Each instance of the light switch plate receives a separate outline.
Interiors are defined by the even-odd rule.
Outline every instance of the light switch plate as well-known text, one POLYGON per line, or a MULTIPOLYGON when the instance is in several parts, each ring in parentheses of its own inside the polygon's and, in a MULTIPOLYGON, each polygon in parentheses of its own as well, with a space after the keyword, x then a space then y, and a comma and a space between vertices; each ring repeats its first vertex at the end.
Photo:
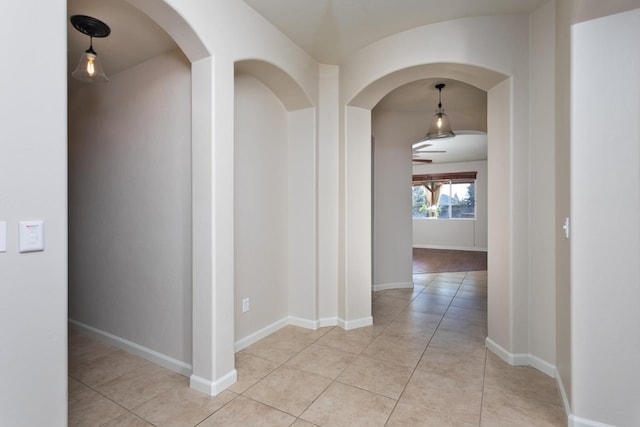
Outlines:
POLYGON ((6 252, 7 250, 7 225, 6 221, 0 221, 0 253, 6 252))
POLYGON ((19 252, 24 253, 22 252, 44 251, 44 221, 20 221, 19 226, 19 252))

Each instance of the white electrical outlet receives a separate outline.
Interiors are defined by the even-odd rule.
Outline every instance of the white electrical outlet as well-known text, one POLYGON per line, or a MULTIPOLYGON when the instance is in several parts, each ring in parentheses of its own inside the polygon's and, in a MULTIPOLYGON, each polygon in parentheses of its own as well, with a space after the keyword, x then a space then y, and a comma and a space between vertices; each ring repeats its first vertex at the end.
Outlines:
POLYGON ((245 313, 249 311, 249 298, 244 298, 242 301, 242 312, 245 313))

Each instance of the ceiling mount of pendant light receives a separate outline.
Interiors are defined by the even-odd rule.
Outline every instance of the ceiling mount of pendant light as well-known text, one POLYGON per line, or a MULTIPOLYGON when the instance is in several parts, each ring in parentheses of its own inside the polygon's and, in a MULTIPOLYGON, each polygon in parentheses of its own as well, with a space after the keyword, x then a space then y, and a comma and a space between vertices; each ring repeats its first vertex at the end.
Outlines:
POLYGON ((439 92, 439 100, 437 109, 432 121, 431 126, 427 134, 421 141, 450 138, 454 137, 456 135, 452 132, 448 116, 444 112, 444 108, 442 107, 441 96, 442 89, 446 86, 444 83, 440 83, 435 86, 439 92))
POLYGON ((109 36, 111 31, 108 25, 97 19, 89 16, 81 15, 75 15, 70 17, 70 21, 76 30, 90 37, 90 46, 82 55, 76 69, 72 72, 72 76, 77 79, 85 82, 94 83, 104 83, 109 81, 100 63, 96 52, 93 50, 92 43, 93 38, 103 38, 109 36))

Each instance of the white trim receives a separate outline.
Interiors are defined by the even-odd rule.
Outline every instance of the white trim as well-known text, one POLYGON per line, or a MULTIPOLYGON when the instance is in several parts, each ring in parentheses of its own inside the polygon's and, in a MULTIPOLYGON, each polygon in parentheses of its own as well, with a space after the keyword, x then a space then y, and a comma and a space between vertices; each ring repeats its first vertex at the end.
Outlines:
POLYGON ((571 409, 565 389, 560 375, 558 370, 556 369, 555 373, 555 377, 558 388, 560 392, 567 417, 568 421, 568 427, 614 427, 611 425, 607 424, 583 418, 576 416, 571 413, 571 409))
POLYGON ((372 325, 373 323, 373 316, 362 318, 350 321, 346 321, 343 319, 338 319, 338 326, 342 327, 345 330, 350 330, 372 325))
POLYGON ((288 324, 291 325, 300 327, 313 330, 317 330, 319 327, 319 321, 314 321, 306 319, 290 316, 288 318, 288 324))
POLYGON ((237 381, 237 372, 234 368, 233 370, 219 378, 218 381, 210 381, 194 375, 190 375, 190 388, 201 392, 211 396, 215 396, 229 387, 237 381))
POLYGON ((504 361, 513 366, 530 366, 555 379, 557 370, 555 366, 533 355, 526 353, 519 353, 515 354, 509 352, 488 337, 485 339, 485 346, 504 361))
POLYGON ((527 364, 542 372, 550 377, 555 378, 557 370, 555 366, 544 360, 534 355, 528 354, 528 362, 527 364))
POLYGON ((413 248, 432 249, 452 250, 471 251, 487 252, 488 250, 487 248, 475 247, 466 247, 452 246, 448 246, 421 244, 413 244, 413 248))
POLYGON ((615 427, 611 425, 579 417, 570 414, 569 419, 569 427, 615 427))
POLYGON ((556 367, 555 377, 557 386, 560 392, 562 400, 565 410, 568 421, 569 427, 573 426, 572 425, 571 417, 572 417, 571 413, 571 409, 565 389, 559 372, 556 367))
POLYGON ((234 348, 236 353, 237 352, 251 345, 275 332, 280 329, 289 324, 288 318, 284 318, 271 324, 235 342, 234 348))
POLYGON ((562 380, 557 367, 531 354, 514 354, 507 351, 488 337, 485 340, 486 347, 508 364, 515 366, 530 366, 555 379, 559 389, 567 417, 568 427, 613 427, 615 426, 579 417, 572 414, 571 409, 562 380))
POLYGON ((504 361, 509 364, 514 365, 512 355, 503 348, 488 337, 485 340, 485 344, 486 348, 493 352, 493 353, 499 357, 504 361))
POLYGON ((68 323, 73 327, 77 328, 90 335, 107 342, 118 348, 127 352, 143 358, 187 377, 191 375, 192 371, 192 365, 178 360, 156 351, 101 330, 68 318, 68 323))
POLYGON ((560 375, 558 370, 556 368, 556 374, 555 376, 557 385, 560 392, 567 417, 568 421, 568 427, 614 427, 611 425, 607 424, 583 418, 576 416, 571 413, 571 409, 565 389, 560 375))
POLYGON ((288 325, 296 326, 312 330, 315 330, 321 327, 338 326, 346 330, 373 325, 373 317, 368 317, 351 321, 346 321, 336 318, 326 318, 315 321, 289 316, 275 322, 270 325, 255 332, 235 342, 234 348, 235 352, 238 352, 275 332, 280 329, 288 325))
POLYGON ((373 285, 373 291, 375 292, 392 289, 409 289, 414 287, 414 286, 413 282, 398 282, 396 283, 387 283, 383 284, 373 285))
POLYGON ((337 316, 332 318, 323 318, 318 320, 318 326, 320 327, 324 327, 337 326, 338 324, 338 320, 337 316))

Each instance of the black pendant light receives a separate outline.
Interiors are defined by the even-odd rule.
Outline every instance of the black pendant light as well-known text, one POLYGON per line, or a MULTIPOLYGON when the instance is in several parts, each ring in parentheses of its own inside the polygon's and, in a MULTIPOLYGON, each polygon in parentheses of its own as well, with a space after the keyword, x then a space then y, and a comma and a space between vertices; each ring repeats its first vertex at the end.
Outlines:
POLYGON ((73 77, 84 82, 95 83, 104 83, 109 81, 99 61, 97 54, 93 49, 92 44, 93 37, 100 38, 107 37, 111 31, 108 25, 101 21, 95 18, 83 15, 75 15, 70 17, 70 20, 75 29, 90 37, 90 46, 82 55, 76 68, 72 73, 73 77))
POLYGON ((440 83, 435 86, 439 92, 439 102, 429 130, 423 140, 427 140, 451 138, 455 136, 454 132, 452 132, 450 123, 448 117, 444 112, 441 101, 441 93, 446 84, 440 83))

